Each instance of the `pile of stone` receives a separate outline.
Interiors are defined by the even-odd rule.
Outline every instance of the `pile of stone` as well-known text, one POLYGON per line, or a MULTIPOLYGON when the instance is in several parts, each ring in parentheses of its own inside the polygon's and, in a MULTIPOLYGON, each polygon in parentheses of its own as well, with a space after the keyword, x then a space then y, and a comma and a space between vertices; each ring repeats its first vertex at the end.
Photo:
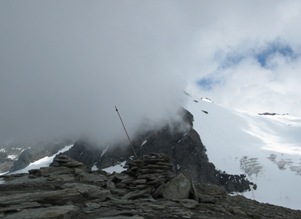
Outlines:
MULTIPOLYGON (((169 156, 159 153, 153 153, 149 155, 145 155, 140 159, 131 160, 126 163, 127 170, 120 174, 113 174, 113 177, 108 177, 111 179, 108 185, 109 188, 115 188, 116 193, 123 195, 121 199, 125 200, 134 200, 134 199, 151 197, 156 199, 159 198, 164 198, 168 200, 185 200, 190 203, 190 205, 195 206, 200 202, 211 203, 216 203, 218 199, 214 198, 214 199, 204 193, 200 194, 194 182, 190 181, 181 173, 176 175, 174 171, 174 167, 169 156)), ((216 188, 221 197, 226 197, 226 192, 221 188, 216 186, 216 188)))
POLYGON ((142 197, 150 195, 154 198, 162 197, 165 186, 168 181, 175 177, 174 168, 169 157, 166 155, 157 153, 153 153, 149 155, 145 155, 140 159, 131 160, 126 163, 127 170, 123 173, 114 175, 108 185, 108 187, 113 188, 125 189, 130 190, 135 192, 125 194, 124 199, 133 199, 142 197))
POLYGON ((136 177, 138 177, 145 176, 147 179, 150 174, 158 175, 163 176, 161 175, 166 175, 166 178, 169 179, 173 177, 174 167, 172 163, 171 162, 170 157, 164 154, 156 153, 152 153, 152 154, 143 156, 142 159, 137 159, 129 161, 126 163, 126 167, 128 168, 127 172, 132 175, 136 177), (167 175, 170 174, 172 175, 167 175))
POLYGON ((59 155, 55 157, 53 161, 50 165, 52 167, 59 167, 76 168, 86 168, 86 166, 82 163, 71 158, 65 155, 61 154, 59 154, 59 155))

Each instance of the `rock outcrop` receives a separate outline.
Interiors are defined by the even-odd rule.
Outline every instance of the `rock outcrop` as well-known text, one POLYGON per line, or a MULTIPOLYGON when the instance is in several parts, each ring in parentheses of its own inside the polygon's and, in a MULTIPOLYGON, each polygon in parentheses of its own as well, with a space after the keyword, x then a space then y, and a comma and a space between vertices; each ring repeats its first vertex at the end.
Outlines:
POLYGON ((174 167, 169 156, 157 153, 144 156, 139 159, 128 161, 127 170, 121 173, 108 174, 102 171, 92 171, 82 163, 61 154, 57 156, 49 167, 32 170, 27 174, 7 175, 1 176, 5 181, 0 187, 0 218, 12 219, 27 218, 75 218, 97 219, 104 218, 126 219, 175 218, 282 218, 301 218, 301 212, 281 207, 256 202, 240 196, 228 196, 224 189, 216 185, 204 183, 198 183, 189 179, 183 173, 175 174, 174 167))

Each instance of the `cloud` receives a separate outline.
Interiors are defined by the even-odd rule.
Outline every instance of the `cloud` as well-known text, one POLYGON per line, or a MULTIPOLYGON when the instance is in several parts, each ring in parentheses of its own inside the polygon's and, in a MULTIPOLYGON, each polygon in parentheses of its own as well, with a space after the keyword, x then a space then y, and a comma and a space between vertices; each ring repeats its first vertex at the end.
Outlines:
MULTIPOLYGON (((285 51, 279 50, 267 52, 264 48, 262 53, 252 53, 246 54, 236 62, 227 61, 221 61, 221 66, 210 74, 210 84, 205 85, 198 83, 196 88, 201 95, 210 97, 220 104, 235 108, 241 109, 253 112, 264 112, 266 111, 282 113, 289 113, 301 115, 300 106, 301 90, 297 84, 300 79, 299 68, 301 64, 301 58, 292 50, 286 48, 285 51), (260 56, 257 54, 265 54, 260 56)), ((206 76, 205 78, 201 80, 206 80, 206 76)))
MULTIPOLYGON (((236 4, 232 1, 228 1, 227 4, 214 19, 215 21, 210 23, 211 25, 199 33, 197 46, 198 50, 195 56, 199 58, 199 71, 195 71, 195 77, 197 80, 187 88, 201 96, 208 96, 216 102, 226 106, 256 112, 254 113, 267 111, 283 113, 289 113, 297 115, 301 115, 301 107, 300 103, 301 95, 301 88, 296 84, 300 79, 301 51, 300 42, 297 40, 301 34, 298 30, 300 26, 298 22, 301 17, 301 3, 294 1, 263 1, 241 1, 236 4)), ((218 11, 221 6, 215 5, 218 11)))
POLYGON ((87 2, 51 1, 19 1, 1 1, 0 6, 0 105, 0 139, 19 138, 35 138, 47 136, 69 135, 76 136, 87 133, 105 141, 121 138, 124 134, 113 106, 118 106, 130 133, 134 134, 145 119, 155 124, 161 123, 177 117, 179 106, 185 104, 181 96, 187 84, 201 96, 207 96, 219 103, 232 107, 255 111, 271 111, 301 114, 300 89, 298 83, 300 79, 300 18, 301 4, 297 1, 276 1, 272 0, 238 1, 231 0, 222 3, 216 0, 200 1, 91 1, 87 2))
POLYGON ((187 36, 176 31, 179 23, 174 23, 174 9, 166 3, 142 3, 138 1, 113 1, 106 2, 102 1, 76 2, 56 2, 50 1, 8 2, 0 2, 0 25, 1 29, 0 42, 0 99, 1 103, 0 124, 0 139, 26 139, 68 136, 78 136, 86 134, 104 142, 126 137, 113 106, 117 105, 131 136, 135 133, 141 123, 147 118, 151 124, 163 123, 178 116, 178 109, 182 104, 181 95, 185 86, 185 80, 181 72, 183 62, 178 61, 185 53, 182 38, 187 36))

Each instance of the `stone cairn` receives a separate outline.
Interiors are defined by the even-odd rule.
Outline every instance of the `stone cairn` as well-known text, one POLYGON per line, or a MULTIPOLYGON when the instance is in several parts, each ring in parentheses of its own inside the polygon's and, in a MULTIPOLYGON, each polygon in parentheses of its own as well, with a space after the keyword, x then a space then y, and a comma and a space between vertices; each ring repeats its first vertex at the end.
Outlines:
MULTIPOLYGON (((173 164, 171 162, 170 157, 164 154, 153 153, 149 155, 145 155, 140 159, 131 160, 126 163, 127 170, 122 174, 115 174, 112 180, 115 184, 116 188, 123 188, 131 190, 136 192, 138 196, 144 195, 151 194, 153 198, 158 198, 156 197, 162 196, 163 191, 166 183, 175 177, 174 168, 173 164)), ((124 197, 125 199, 132 198, 138 198, 136 197, 129 197, 129 194, 124 197)))

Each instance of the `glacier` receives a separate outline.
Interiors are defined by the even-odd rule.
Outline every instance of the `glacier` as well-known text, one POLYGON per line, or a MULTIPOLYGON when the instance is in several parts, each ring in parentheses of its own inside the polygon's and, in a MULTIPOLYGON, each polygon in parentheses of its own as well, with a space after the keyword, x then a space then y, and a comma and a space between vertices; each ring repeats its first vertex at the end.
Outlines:
POLYGON ((247 192, 242 193, 245 197, 254 199, 260 202, 268 203, 301 210, 301 118, 287 114, 283 115, 276 114, 274 115, 253 113, 227 108, 210 101, 206 98, 197 98, 190 95, 185 108, 194 115, 194 127, 199 134, 207 150, 207 154, 210 162, 214 163, 217 169, 233 174, 246 174, 249 179, 257 184, 257 189, 247 192))

